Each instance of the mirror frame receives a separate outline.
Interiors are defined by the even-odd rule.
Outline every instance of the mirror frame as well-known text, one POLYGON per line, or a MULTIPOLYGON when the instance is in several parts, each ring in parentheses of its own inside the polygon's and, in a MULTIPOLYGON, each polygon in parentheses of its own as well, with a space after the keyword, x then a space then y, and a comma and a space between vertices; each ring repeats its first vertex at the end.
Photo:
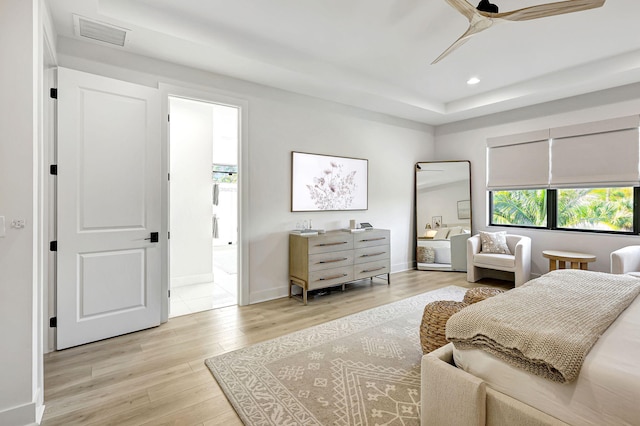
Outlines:
MULTIPOLYGON (((419 207, 418 200, 418 177, 421 164, 440 164, 463 163, 467 163, 468 181, 469 218, 469 236, 473 234, 473 212, 471 172, 471 162, 468 160, 445 160, 443 161, 423 161, 415 163, 414 168, 414 238, 414 244, 415 268, 419 270, 455 271, 463 272, 466 271, 466 260, 464 261, 465 267, 455 268, 453 266, 447 267, 421 268, 418 267, 418 250, 420 238, 419 236, 420 230, 418 230, 418 211, 419 207)), ((466 259, 466 243, 464 257, 466 259)))

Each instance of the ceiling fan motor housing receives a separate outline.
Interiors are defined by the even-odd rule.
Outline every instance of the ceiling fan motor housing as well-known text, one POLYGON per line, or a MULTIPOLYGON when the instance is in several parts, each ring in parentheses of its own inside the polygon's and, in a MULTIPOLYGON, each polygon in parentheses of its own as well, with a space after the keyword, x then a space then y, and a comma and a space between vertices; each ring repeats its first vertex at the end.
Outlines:
POLYGON ((476 9, 483 12, 494 13, 498 13, 499 9, 497 5, 491 3, 487 0, 481 0, 476 9))

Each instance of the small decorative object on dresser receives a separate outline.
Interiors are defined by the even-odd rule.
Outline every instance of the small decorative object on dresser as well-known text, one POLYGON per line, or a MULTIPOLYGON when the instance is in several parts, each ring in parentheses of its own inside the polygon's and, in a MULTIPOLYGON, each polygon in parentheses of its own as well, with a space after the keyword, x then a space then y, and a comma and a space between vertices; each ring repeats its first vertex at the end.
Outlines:
POLYGON ((307 305, 307 291, 341 285, 343 290, 346 283, 357 280, 374 277, 387 274, 387 284, 390 284, 390 231, 382 229, 372 229, 365 232, 355 233, 339 231, 329 231, 324 234, 308 236, 293 233, 289 234, 289 297, 291 297, 293 285, 299 286, 302 290, 303 303, 307 305))

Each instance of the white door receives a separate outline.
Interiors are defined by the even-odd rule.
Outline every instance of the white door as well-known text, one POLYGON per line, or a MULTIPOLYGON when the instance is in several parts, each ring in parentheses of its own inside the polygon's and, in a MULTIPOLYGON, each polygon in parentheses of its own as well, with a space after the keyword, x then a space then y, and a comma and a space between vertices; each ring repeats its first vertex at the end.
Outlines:
POLYGON ((57 350, 160 325, 161 314, 161 244, 149 239, 160 230, 161 199, 160 98, 156 89, 68 69, 58 68, 58 128, 57 329, 57 350))

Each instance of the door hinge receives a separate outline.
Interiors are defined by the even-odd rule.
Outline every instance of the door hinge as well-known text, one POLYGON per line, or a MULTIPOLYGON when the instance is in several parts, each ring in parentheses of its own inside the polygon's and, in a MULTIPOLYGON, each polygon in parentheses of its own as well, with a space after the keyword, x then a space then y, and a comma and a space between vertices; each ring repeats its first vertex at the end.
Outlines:
POLYGON ((168 181, 170 181, 170 173, 168 173, 168 181))
POLYGON ((51 317, 49 321, 49 325, 52 329, 53 328, 57 327, 57 317, 51 317))
POLYGON ((171 296, 171 292, 172 291, 168 290, 168 295, 169 299, 171 296))
POLYGON ((169 123, 170 121, 170 114, 168 114, 167 119, 169 123))
POLYGON ((50 244, 50 251, 57 252, 57 241, 51 241, 50 244))
POLYGON ((58 170, 57 165, 50 165, 50 174, 52 175, 56 175, 58 174, 58 170))
POLYGON ((168 232, 168 239, 170 239, 170 232, 168 232))
POLYGON ((58 99, 58 89, 51 88, 50 90, 49 88, 49 95, 51 98, 52 99, 58 99))

